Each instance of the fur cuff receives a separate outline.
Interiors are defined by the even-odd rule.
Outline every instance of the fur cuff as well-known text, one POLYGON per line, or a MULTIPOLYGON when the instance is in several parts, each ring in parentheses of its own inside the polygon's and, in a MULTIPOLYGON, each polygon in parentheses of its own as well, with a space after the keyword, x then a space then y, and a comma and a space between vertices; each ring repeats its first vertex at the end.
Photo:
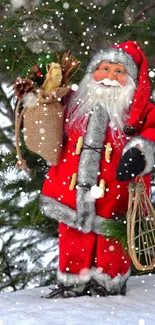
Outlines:
POLYGON ((99 284, 105 287, 107 291, 111 294, 119 294, 123 285, 128 279, 130 275, 130 268, 127 273, 122 275, 120 274, 113 278, 108 274, 104 273, 102 273, 96 268, 94 267, 89 270, 90 269, 83 269, 80 274, 78 274, 64 273, 59 270, 57 272, 57 276, 58 282, 62 283, 67 286, 73 285, 77 285, 79 286, 89 282, 91 278, 95 279, 98 283, 99 284))
POLYGON ((86 283, 90 281, 90 275, 88 271, 88 270, 83 269, 85 270, 82 270, 80 274, 74 274, 68 273, 64 273, 59 270, 57 272, 57 280, 61 283, 62 283, 67 286, 74 285, 81 285, 86 283), (82 272, 83 271, 85 272, 82 272))
POLYGON ((124 155, 127 151, 128 150, 134 147, 136 147, 144 153, 146 162, 146 166, 144 170, 141 174, 141 175, 145 175, 151 172, 153 168, 154 162, 154 157, 155 145, 154 143, 150 141, 145 139, 145 138, 138 136, 136 137, 134 137, 128 142, 123 151, 123 153, 124 155))
POLYGON ((113 278, 109 275, 105 273, 101 273, 101 271, 97 268, 93 267, 90 271, 90 273, 91 277, 95 279, 98 283, 106 288, 106 290, 110 292, 110 294, 116 293, 119 294, 124 283, 126 282, 130 275, 130 268, 127 273, 122 275, 118 273, 118 275, 117 276, 113 278))
POLYGON ((89 220, 86 218, 85 222, 81 224, 82 219, 80 217, 78 220, 78 215, 77 215, 75 210, 74 210, 68 206, 63 204, 56 200, 47 196, 41 195, 40 200, 40 209, 43 214, 52 219, 56 219, 58 222, 62 222, 70 227, 74 228, 85 233, 87 233, 91 231, 96 232, 94 233, 103 235, 102 228, 102 224, 106 219, 102 217, 98 216, 95 215, 93 219, 89 220))

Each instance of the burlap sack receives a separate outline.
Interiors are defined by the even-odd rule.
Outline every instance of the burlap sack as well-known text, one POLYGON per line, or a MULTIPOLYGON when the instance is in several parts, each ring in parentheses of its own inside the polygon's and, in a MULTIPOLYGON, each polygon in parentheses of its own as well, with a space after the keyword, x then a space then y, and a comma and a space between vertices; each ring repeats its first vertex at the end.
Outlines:
MULTIPOLYGON (((41 90, 38 94, 37 106, 33 107, 25 107, 22 112, 24 128, 23 130, 25 143, 29 150, 36 153, 42 157, 46 160, 55 165, 57 164, 59 159, 62 147, 63 133, 64 111, 61 102, 61 98, 69 92, 69 88, 65 87, 61 87, 54 90, 48 99, 43 98, 41 90)), ((18 167, 25 168, 25 162, 22 158, 20 152, 18 136, 17 131, 16 133, 16 143, 18 159, 18 167)), ((21 115, 16 111, 17 117, 17 125, 16 130, 18 129, 21 121, 21 115)))

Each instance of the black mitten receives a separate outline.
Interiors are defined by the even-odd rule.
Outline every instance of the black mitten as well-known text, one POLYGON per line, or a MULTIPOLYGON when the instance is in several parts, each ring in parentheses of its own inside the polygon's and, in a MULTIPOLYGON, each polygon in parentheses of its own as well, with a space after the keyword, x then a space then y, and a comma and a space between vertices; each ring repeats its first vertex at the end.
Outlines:
POLYGON ((130 149, 122 156, 122 157, 119 164, 116 175, 117 180, 121 181, 130 180, 138 175, 140 175, 144 169, 146 164, 145 155, 138 149, 134 147, 130 149))

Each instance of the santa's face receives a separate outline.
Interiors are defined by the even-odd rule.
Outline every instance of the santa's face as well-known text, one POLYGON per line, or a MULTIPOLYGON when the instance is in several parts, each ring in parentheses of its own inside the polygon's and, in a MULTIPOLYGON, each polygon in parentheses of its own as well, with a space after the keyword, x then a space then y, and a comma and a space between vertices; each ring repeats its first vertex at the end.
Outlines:
POLYGON ((125 86, 127 83, 127 73, 125 67, 121 64, 120 63, 116 64, 117 63, 102 62, 98 67, 94 73, 93 75, 95 82, 99 83, 103 83, 106 86, 117 86, 117 82, 118 83, 122 86, 125 86), (107 79, 112 81, 116 81, 113 84, 109 82, 108 84, 107 79))
POLYGON ((73 94, 68 104, 67 111, 68 109, 69 124, 79 128, 85 128, 90 114, 95 113, 97 108, 99 107, 108 113, 111 124, 115 130, 117 129, 121 131, 129 116, 129 112, 133 97, 136 89, 136 85, 131 76, 130 77, 125 68, 122 64, 118 63, 119 64, 114 63, 102 62, 93 73, 87 73, 82 80, 77 91, 73 94))

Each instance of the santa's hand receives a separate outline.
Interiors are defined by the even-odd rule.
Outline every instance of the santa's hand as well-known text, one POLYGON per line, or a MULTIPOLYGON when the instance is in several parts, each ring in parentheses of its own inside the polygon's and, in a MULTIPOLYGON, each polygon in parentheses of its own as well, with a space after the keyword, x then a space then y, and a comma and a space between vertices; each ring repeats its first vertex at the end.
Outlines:
POLYGON ((130 149, 122 156, 122 157, 119 164, 116 175, 117 180, 122 181, 130 180, 138 175, 140 175, 143 171, 145 168, 146 162, 144 153, 142 152, 138 149, 134 147, 130 149))

